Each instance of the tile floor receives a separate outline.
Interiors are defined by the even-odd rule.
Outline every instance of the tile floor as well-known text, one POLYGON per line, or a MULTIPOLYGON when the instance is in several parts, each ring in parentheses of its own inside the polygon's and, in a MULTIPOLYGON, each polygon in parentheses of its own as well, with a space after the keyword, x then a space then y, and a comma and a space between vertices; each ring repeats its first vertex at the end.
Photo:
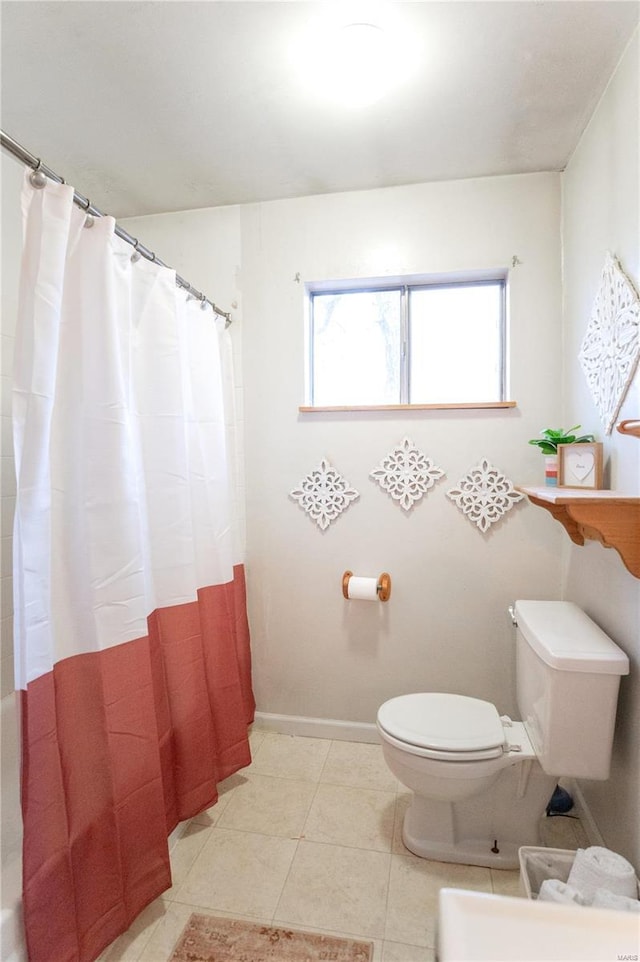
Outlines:
MULTIPOLYGON (((185 824, 171 848, 173 886, 143 912, 129 930, 101 955, 99 962, 166 962, 191 912, 233 915, 251 920, 373 940, 375 962, 433 962, 438 892, 444 886, 519 896, 519 873, 419 859, 407 851, 401 840, 401 823, 410 795, 387 769, 380 746, 252 731, 252 764, 221 784, 218 804, 185 824)), ((575 848, 588 844, 578 820, 563 818, 543 819, 544 843, 552 847, 575 848)))

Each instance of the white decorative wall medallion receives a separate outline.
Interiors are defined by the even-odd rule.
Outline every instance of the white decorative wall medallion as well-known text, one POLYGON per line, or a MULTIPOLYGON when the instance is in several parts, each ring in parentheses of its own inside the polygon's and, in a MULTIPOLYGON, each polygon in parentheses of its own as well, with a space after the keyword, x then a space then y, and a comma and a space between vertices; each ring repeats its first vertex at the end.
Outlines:
POLYGON ((319 467, 306 476, 290 493, 290 497, 297 502, 315 523, 324 531, 353 501, 359 497, 359 493, 332 467, 327 459, 322 459, 319 467))
POLYGON ((479 464, 473 468, 458 482, 458 486, 449 490, 447 496, 454 501, 470 522, 474 523, 481 531, 485 532, 519 501, 523 500, 523 495, 515 490, 511 481, 484 457, 479 464))
POLYGON ((400 445, 388 453, 377 468, 370 472, 370 476, 407 512, 434 486, 436 480, 444 475, 444 471, 435 465, 433 461, 421 452, 406 436, 400 445))
POLYGON ((608 253, 586 332, 579 354, 579 359, 586 377, 595 404, 598 409, 606 434, 610 434, 623 401, 636 369, 640 355, 640 300, 630 281, 621 269, 616 259, 608 253))

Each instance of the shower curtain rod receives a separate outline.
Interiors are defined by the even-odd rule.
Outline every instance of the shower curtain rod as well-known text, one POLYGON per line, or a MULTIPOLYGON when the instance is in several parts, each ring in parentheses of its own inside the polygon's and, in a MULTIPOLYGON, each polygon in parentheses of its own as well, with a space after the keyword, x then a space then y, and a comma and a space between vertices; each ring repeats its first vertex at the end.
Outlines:
MULTIPOLYGON (((23 163, 32 168, 34 172, 40 172, 53 181, 64 184, 65 180, 47 166, 38 158, 2 130, 0 130, 0 145, 23 163)), ((232 323, 230 313, 224 311, 189 283, 176 273, 176 283, 195 298, 202 301, 202 305, 209 304, 217 315, 225 318, 227 328, 232 323)), ((114 230, 115 234, 133 247, 143 257, 161 266, 168 267, 164 262, 116 223, 114 230)), ((73 202, 88 214, 100 217, 107 216, 103 211, 91 204, 90 200, 74 190, 73 202)))

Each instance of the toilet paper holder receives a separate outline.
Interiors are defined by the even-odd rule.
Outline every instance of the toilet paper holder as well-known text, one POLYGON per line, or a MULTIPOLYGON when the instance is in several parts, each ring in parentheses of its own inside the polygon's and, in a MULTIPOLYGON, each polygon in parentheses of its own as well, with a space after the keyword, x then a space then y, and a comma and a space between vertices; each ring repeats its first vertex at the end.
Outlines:
MULTIPOLYGON (((390 598, 391 590, 391 578, 388 573, 384 572, 377 578, 376 590, 379 601, 386 602, 390 598)), ((352 571, 348 570, 344 572, 342 579, 342 592, 345 599, 349 600, 349 582, 353 575, 352 571)))

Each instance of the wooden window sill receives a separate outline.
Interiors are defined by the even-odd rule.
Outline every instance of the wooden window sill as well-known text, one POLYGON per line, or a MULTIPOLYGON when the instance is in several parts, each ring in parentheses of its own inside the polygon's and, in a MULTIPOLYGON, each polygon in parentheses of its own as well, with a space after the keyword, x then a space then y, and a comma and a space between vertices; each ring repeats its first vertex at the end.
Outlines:
POLYGON ((437 410, 496 409, 505 409, 514 408, 518 405, 516 401, 490 401, 486 402, 446 403, 424 404, 369 405, 321 406, 298 406, 299 413, 348 412, 363 412, 388 411, 409 412, 414 411, 437 410))

